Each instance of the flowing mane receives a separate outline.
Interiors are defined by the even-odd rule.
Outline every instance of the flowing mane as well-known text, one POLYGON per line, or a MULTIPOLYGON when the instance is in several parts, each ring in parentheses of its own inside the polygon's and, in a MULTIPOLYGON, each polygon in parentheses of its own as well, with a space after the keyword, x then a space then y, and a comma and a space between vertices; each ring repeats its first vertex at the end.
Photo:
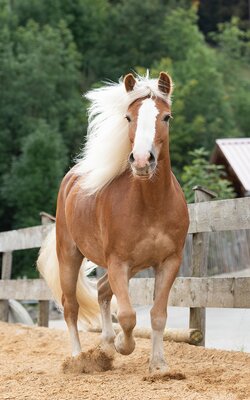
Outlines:
POLYGON ((131 92, 127 92, 121 79, 119 83, 112 83, 100 88, 89 91, 85 96, 91 103, 88 110, 89 122, 87 136, 87 141, 82 153, 77 159, 75 171, 81 177, 80 181, 80 185, 84 190, 86 194, 90 195, 97 192, 126 170, 128 157, 130 150, 130 145, 128 135, 128 123, 125 117, 129 105, 138 99, 149 95, 153 97, 159 97, 170 103, 170 97, 163 94, 158 87, 158 79, 149 79, 148 73, 146 77, 137 76, 135 88, 131 92))

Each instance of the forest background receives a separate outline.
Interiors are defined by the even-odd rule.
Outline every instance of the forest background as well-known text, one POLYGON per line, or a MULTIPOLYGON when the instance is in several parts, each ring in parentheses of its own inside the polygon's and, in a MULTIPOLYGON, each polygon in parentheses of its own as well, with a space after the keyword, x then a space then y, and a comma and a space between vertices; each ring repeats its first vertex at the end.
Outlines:
MULTIPOLYGON (((215 144, 215 138, 249 136, 250 116, 250 75, 249 66, 250 56, 249 5, 247 0, 195 1, 179 0, 61 0, 0 0, 0 211, 1 231, 40 224, 40 210, 55 214, 56 197, 61 178, 70 167, 83 145, 87 126, 87 103, 81 95, 92 87, 97 87, 107 80, 117 81, 123 75, 131 71, 143 73, 149 68, 153 77, 157 76, 162 69, 172 74, 175 85, 173 100, 173 120, 171 124, 171 157, 173 169, 181 183, 190 191, 190 164, 205 178, 209 155, 215 144)), ((36 255, 30 253, 15 254, 14 275, 26 275, 31 277, 36 275, 32 260, 36 255)), ((230 188, 225 188, 225 193, 230 195, 230 188)))

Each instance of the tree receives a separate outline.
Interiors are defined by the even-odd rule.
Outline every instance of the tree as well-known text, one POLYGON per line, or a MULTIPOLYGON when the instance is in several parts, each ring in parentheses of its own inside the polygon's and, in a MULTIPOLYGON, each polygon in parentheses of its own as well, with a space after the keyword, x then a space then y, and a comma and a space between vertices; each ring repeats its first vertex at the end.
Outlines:
POLYGON ((55 214, 56 198, 60 181, 64 173, 67 160, 65 146, 59 133, 44 121, 40 119, 36 121, 36 129, 23 140, 19 157, 13 159, 10 171, 5 174, 2 193, 5 200, 15 211, 14 216, 15 226, 17 227, 38 225, 40 222, 39 212, 45 210, 51 214, 55 214))
MULTIPOLYGON (((81 98, 79 66, 79 56, 73 43, 71 34, 63 22, 56 27, 45 26, 41 28, 37 23, 30 21, 25 27, 18 27, 16 18, 5 0, 6 6, 0 11, 0 67, 1 89, 0 106, 1 110, 0 117, 0 166, 1 170, 0 183, 0 214, 2 218, 1 229, 10 229, 15 227, 14 221, 21 221, 15 215, 15 210, 11 208, 9 202, 3 201, 4 184, 3 177, 12 167, 12 159, 18 160, 27 137, 35 131, 42 120, 48 125, 52 132, 58 132, 67 148, 67 155, 71 160, 84 137, 84 126, 86 119, 81 98)), ((28 226, 28 222, 22 219, 24 226, 28 226)), ((24 189, 22 195, 26 194, 24 189)))
MULTIPOLYGON (((75 44, 80 55, 81 69, 84 78, 83 80, 84 90, 99 78, 103 79, 103 69, 105 65, 103 62, 103 54, 104 48, 103 43, 107 29, 111 30, 110 19, 109 21, 111 8, 107 0, 76 0, 72 1, 68 0, 57 0, 53 1, 47 0, 39 1, 41 0, 17 0, 13 6, 13 10, 16 14, 21 25, 25 26, 29 20, 34 20, 40 27, 48 25, 54 28, 63 21, 70 31, 75 44)), ((109 73, 105 78, 110 77, 109 73)))
MULTIPOLYGON (((249 18, 249 4, 248 0, 204 0, 202 1, 198 1, 199 5, 198 13, 199 15, 199 26, 202 32, 207 36, 207 33, 217 31, 218 24, 224 22, 231 20, 232 16, 236 16, 241 19, 241 26, 247 26, 247 21, 249 18)), ((248 22, 249 27, 249 20, 248 22)))
MULTIPOLYGON (((2 195, 5 204, 12 209, 13 216, 12 226, 19 227, 31 226, 40 224, 40 211, 45 210, 55 216, 56 200, 59 184, 64 173, 67 160, 66 153, 66 149, 63 143, 61 135, 43 120, 38 120, 36 123, 36 129, 25 138, 22 142, 20 156, 13 159, 10 171, 5 174, 2 195)), ((35 262, 37 258, 37 249, 14 252, 13 272, 13 276, 20 276, 37 277, 37 272, 35 266, 35 262)))
POLYGON ((103 74, 105 78, 116 79, 121 76, 132 70, 137 66, 149 68, 154 60, 159 60, 165 53, 165 44, 163 38, 163 32, 164 18, 168 11, 165 1, 157 0, 154 1, 146 0, 142 3, 135 0, 121 0, 114 6, 110 8, 108 22, 102 40, 99 45, 103 47, 103 74))
POLYGON ((187 10, 176 8, 167 15, 165 22, 166 53, 169 58, 163 58, 160 62, 154 63, 152 72, 156 74, 160 70, 169 70, 176 83, 173 98, 173 119, 170 133, 171 145, 171 157, 174 170, 179 176, 183 166, 190 160, 189 150, 202 146, 209 150, 213 148, 215 139, 219 137, 225 137, 240 136, 241 134, 232 115, 232 105, 227 98, 227 91, 225 87, 223 73, 218 67, 217 55, 214 49, 208 47, 203 36, 199 31, 197 25, 197 16, 194 8, 187 10))
POLYGON ((182 187, 184 192, 188 203, 194 202, 194 193, 192 189, 194 186, 199 185, 203 186, 208 189, 215 192, 217 196, 216 200, 236 197, 231 183, 225 178, 226 175, 223 166, 212 164, 209 163, 208 158, 209 152, 202 148, 200 148, 190 152, 190 155, 192 158, 191 164, 184 166, 182 176, 181 175, 182 187))
POLYGON ((219 24, 218 32, 210 35, 218 46, 217 57, 217 65, 223 76, 224 84, 227 95, 227 98, 231 105, 231 118, 235 120, 236 125, 242 136, 249 136, 250 115, 249 111, 250 107, 250 75, 249 71, 250 53, 250 31, 245 31, 239 28, 239 20, 236 18, 232 18, 232 20, 223 24, 219 24))

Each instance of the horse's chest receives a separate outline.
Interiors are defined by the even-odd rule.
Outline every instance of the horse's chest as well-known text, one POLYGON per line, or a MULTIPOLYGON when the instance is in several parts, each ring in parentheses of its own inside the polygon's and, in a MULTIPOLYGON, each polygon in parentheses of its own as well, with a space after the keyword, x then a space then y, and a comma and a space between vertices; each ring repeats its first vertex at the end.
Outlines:
POLYGON ((147 233, 134 244, 134 248, 132 253, 132 257, 135 262, 141 263, 158 263, 164 260, 168 255, 174 251, 174 243, 169 234, 165 232, 154 229, 149 229, 147 233))

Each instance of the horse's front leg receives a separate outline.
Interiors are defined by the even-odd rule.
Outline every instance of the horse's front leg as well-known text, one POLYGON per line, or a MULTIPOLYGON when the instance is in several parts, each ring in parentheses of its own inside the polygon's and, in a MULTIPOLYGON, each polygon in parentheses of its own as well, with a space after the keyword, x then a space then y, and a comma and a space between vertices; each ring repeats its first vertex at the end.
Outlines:
POLYGON ((108 273, 102 276, 99 280, 97 285, 98 291, 98 300, 100 308, 102 320, 102 333, 101 338, 103 344, 112 345, 114 341, 115 334, 112 323, 111 310, 111 301, 113 294, 112 290, 110 286, 108 278, 108 273))
POLYGON ((83 257, 78 250, 71 248, 69 244, 63 255, 61 251, 58 253, 58 257, 60 269, 60 277, 62 292, 62 303, 64 310, 64 317, 67 324, 71 342, 72 356, 78 356, 81 352, 81 347, 77 325, 79 305, 76 296, 76 289, 79 272, 83 257))
POLYGON ((149 371, 150 373, 155 374, 159 373, 162 374, 168 372, 168 366, 165 360, 163 342, 163 335, 166 323, 167 315, 167 304, 170 290, 178 272, 181 261, 181 257, 173 256, 155 268, 155 285, 154 304, 151 310, 152 343, 152 348, 150 360, 149 371))
POLYGON ((123 355, 127 355, 132 353, 135 347, 135 342, 133 336, 133 330, 136 324, 136 314, 132 307, 130 300, 128 291, 129 273, 129 268, 127 264, 123 263, 110 263, 108 270, 108 275, 111 288, 117 299, 118 309, 118 313, 117 317, 122 330, 116 337, 114 342, 116 350, 123 355))

